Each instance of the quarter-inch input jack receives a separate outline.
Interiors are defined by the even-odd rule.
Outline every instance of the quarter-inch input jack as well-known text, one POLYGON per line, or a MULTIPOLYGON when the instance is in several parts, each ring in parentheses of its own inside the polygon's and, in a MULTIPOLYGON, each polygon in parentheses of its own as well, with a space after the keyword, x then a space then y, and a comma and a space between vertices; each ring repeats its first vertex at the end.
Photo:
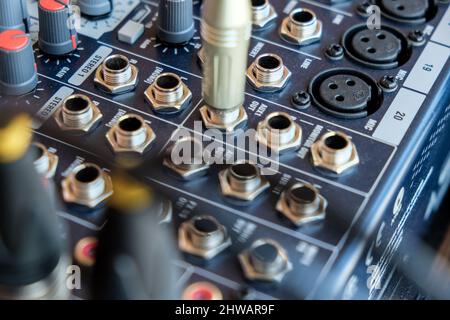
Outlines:
POLYGON ((97 70, 94 79, 95 84, 104 91, 110 94, 115 95, 123 94, 132 91, 137 86, 138 80, 138 68, 130 63, 128 58, 119 54, 118 54, 107 57, 97 70))
POLYGON ((274 8, 270 3, 269 0, 252 0, 252 20, 253 28, 257 30, 266 28, 272 24, 272 23, 278 16, 274 8))
POLYGON ((88 163, 77 166, 70 175, 62 181, 62 192, 63 198, 66 202, 83 206, 93 209, 101 204, 113 194, 112 181, 108 174, 95 164, 88 163))
POLYGON ((281 57, 274 54, 264 54, 256 58, 256 62, 253 62, 247 71, 247 78, 249 82, 255 90, 263 92, 276 92, 281 90, 285 87, 291 76, 289 69, 285 66, 281 57))
POLYGON ((322 168, 335 173, 340 174, 359 164, 359 156, 355 145, 345 133, 341 132, 328 132, 312 145, 311 152, 313 165, 316 167, 322 168))
POLYGON ((61 129, 61 130, 83 134, 91 132, 98 124, 103 117, 101 111, 96 105, 88 96, 81 94, 75 94, 68 97, 63 101, 62 105, 55 113, 55 120, 61 129))
POLYGON ((115 153, 131 153, 144 154, 149 148, 152 143, 156 138, 154 132, 141 116, 134 114, 129 114, 120 118, 116 125, 115 125, 106 133, 106 138, 115 153))
POLYGON ((305 46, 313 43, 319 41, 322 35, 322 22, 318 20, 316 14, 312 11, 308 9, 304 8, 299 8, 292 11, 289 16, 284 19, 281 26, 280 31, 281 37, 287 42, 301 46, 305 46))

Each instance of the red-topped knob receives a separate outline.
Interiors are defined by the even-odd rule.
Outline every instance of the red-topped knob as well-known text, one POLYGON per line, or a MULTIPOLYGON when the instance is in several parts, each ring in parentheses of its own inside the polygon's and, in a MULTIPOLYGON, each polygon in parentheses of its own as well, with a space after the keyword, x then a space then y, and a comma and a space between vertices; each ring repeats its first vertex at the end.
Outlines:
POLYGON ((29 36, 21 30, 8 30, 0 33, 0 93, 7 95, 21 95, 31 91, 37 86, 37 77, 36 68, 31 41, 29 36))
POLYGON ((39 0, 39 46, 42 51, 48 54, 58 56, 68 54, 77 48, 77 41, 78 43, 77 33, 73 25, 72 18, 72 8, 69 0, 39 0))

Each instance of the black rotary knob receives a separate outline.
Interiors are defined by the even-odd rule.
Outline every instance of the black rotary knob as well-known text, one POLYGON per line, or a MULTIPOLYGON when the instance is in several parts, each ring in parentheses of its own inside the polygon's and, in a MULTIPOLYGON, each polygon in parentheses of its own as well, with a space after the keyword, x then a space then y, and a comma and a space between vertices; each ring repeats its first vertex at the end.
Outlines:
POLYGON ((6 95, 21 95, 31 91, 37 86, 37 75, 35 62, 33 52, 31 38, 21 30, 8 30, 0 33, 0 93, 6 95))
POLYGON ((159 17, 157 25, 157 35, 162 42, 170 44, 182 44, 188 41, 193 37, 194 31, 193 8, 193 0, 180 0, 176 1, 170 0, 161 0, 159 7, 159 17))
POLYGON ((77 48, 78 37, 72 22, 72 8, 69 0, 39 0, 39 46, 42 51, 48 54, 58 56, 68 54, 77 48))
POLYGON ((81 13, 85 15, 94 17, 98 17, 110 14, 112 12, 113 8, 113 1, 111 0, 79 0, 78 3, 79 8, 80 6, 81 13))
POLYGON ((0 0, 0 32, 10 29, 17 29, 28 32, 28 21, 29 18, 27 9, 26 0, 0 0))

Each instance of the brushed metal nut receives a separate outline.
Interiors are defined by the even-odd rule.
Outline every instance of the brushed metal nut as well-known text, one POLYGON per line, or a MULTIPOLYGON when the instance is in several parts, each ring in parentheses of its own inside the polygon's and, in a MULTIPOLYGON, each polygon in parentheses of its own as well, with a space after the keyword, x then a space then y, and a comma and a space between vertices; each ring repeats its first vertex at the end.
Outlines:
POLYGON ((37 149, 37 156, 33 162, 37 172, 41 175, 48 179, 53 178, 56 172, 57 166, 59 161, 59 157, 56 154, 49 152, 47 148, 43 144, 35 142, 31 145, 37 149))
POLYGON ((265 54, 258 57, 250 66, 247 71, 247 79, 254 89, 263 92, 276 92, 282 90, 286 85, 291 76, 291 73, 287 67, 283 64, 283 60, 278 55, 272 54, 265 54))
POLYGON ((114 95, 126 93, 133 90, 137 86, 138 82, 138 76, 139 72, 138 68, 130 63, 128 59, 124 56, 120 55, 114 55, 106 58, 104 62, 97 68, 95 75, 94 81, 100 88, 106 92, 114 95), (115 77, 118 79, 109 80, 105 78, 105 66, 108 60, 109 59, 122 59, 126 65, 120 72, 116 73, 115 77), (127 74, 127 73, 129 73, 129 78, 127 74))
POLYGON ((302 128, 294 121, 290 115, 284 112, 275 112, 268 115, 265 120, 262 121, 258 124, 257 129, 256 138, 259 143, 264 145, 268 148, 278 153, 284 153, 290 151, 296 150, 301 146, 302 138, 302 128))
POLYGON ((97 106, 88 96, 81 94, 75 94, 66 98, 63 102, 60 108, 57 109, 54 116, 55 121, 61 130, 65 131, 85 134, 90 132, 96 126, 103 116, 100 110, 97 106), (82 104, 84 100, 85 105, 80 105, 76 106, 76 104, 82 104))
POLYGON ((179 112, 187 107, 192 102, 192 93, 188 87, 177 74, 170 73, 165 73, 158 76, 152 84, 147 89, 144 93, 147 100, 156 113, 157 112, 168 114, 171 114, 179 112), (172 84, 161 84, 161 79, 170 78, 176 81, 172 84))
POLYGON ((319 41, 322 35, 322 22, 317 19, 316 14, 312 11, 308 9, 303 8, 299 8, 291 12, 289 16, 284 19, 281 25, 280 30, 281 37, 286 41, 292 44, 303 46, 311 44, 315 42, 319 41))
POLYGON ((328 203, 326 199, 322 196, 314 186, 302 183, 297 183, 289 188, 288 190, 283 191, 276 205, 276 209, 297 226, 301 226, 308 223, 324 219, 326 214, 325 210, 326 210, 328 203), (315 196, 314 201, 310 202, 300 201, 293 198, 291 194, 292 190, 298 189, 300 188, 308 188, 315 196))
POLYGON ((262 0, 257 1, 252 1, 252 24, 255 29, 260 29, 264 28, 269 25, 269 23, 276 19, 278 16, 274 8, 268 0, 262 0))
POLYGON ((250 280, 255 280, 273 282, 281 282, 287 273, 293 269, 292 264, 289 260, 286 252, 276 241, 269 239, 259 239, 254 242, 249 249, 243 251, 238 257, 242 268, 244 272, 245 277, 250 280), (278 254, 278 259, 280 259, 280 267, 275 270, 264 272, 257 269, 252 261, 251 256, 251 250, 263 244, 270 244, 277 248, 278 254))
POLYGON ((165 155, 163 159, 163 165, 169 169, 178 176, 184 180, 192 180, 196 178, 200 177, 206 174, 210 166, 210 164, 204 161, 203 154, 202 149, 203 151, 203 147, 200 141, 191 136, 180 139, 175 142, 165 155), (183 145, 187 145, 188 143, 191 151, 195 152, 196 144, 198 149, 202 154, 196 155, 191 152, 194 157, 189 160, 195 160, 190 163, 185 163, 175 164, 172 159, 172 151, 177 147, 183 148, 183 145), (200 159, 196 158, 200 156, 200 159))
POLYGON ((95 164, 89 163, 78 165, 73 171, 73 172, 62 181, 62 195, 65 202, 77 204, 91 208, 94 208, 103 202, 113 194, 113 188, 112 181, 108 174, 95 164), (84 170, 89 170, 90 177, 81 179, 78 175, 84 170))
POLYGON ((155 134, 151 127, 147 124, 143 118, 138 115, 132 114, 126 114, 119 119, 117 123, 106 133, 106 138, 115 153, 133 153, 144 154, 156 138, 155 134), (139 128, 135 130, 130 130, 121 128, 121 124, 128 120, 137 121, 139 122, 139 128))
POLYGON ((340 174, 349 169, 359 164, 359 156, 355 145, 345 133, 341 132, 328 132, 312 145, 311 148, 312 161, 314 166, 326 169, 338 174, 340 174), (339 139, 334 142, 337 145, 333 146, 330 139, 339 139))
POLYGON ((259 168, 257 166, 244 161, 245 162, 239 162, 226 169, 222 170, 219 174, 219 181, 221 189, 223 195, 246 201, 252 201, 269 187, 270 184, 265 177, 261 176, 259 168), (254 172, 246 172, 245 166, 251 166, 254 168, 254 172), (241 167, 244 169, 236 169, 241 167))
POLYGON ((247 122, 248 118, 247 113, 243 106, 236 110, 226 112, 213 110, 206 105, 200 108, 200 114, 202 118, 204 126, 208 129, 216 129, 230 133, 234 132, 238 128, 247 122))
POLYGON ((228 234, 224 226, 219 223, 213 216, 196 216, 192 218, 192 219, 181 224, 178 235, 179 235, 179 247, 181 251, 194 255, 198 256, 204 259, 209 260, 213 258, 228 247, 231 246, 231 239, 228 234), (218 232, 216 235, 218 236, 222 235, 222 239, 218 238, 218 242, 213 245, 201 247, 195 244, 193 240, 193 236, 204 236, 206 241, 209 241, 214 235, 205 233, 203 234, 200 232, 196 231, 194 224, 197 219, 208 219, 216 224, 218 228, 216 232, 218 232))

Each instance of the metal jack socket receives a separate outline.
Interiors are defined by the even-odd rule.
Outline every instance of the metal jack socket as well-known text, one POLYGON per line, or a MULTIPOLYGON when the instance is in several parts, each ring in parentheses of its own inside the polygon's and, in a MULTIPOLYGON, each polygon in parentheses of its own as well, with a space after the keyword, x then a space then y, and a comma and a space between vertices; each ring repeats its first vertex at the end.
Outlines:
POLYGON ((281 37, 286 41, 290 43, 302 46, 308 45, 313 43, 319 41, 322 35, 322 22, 317 19, 316 14, 312 11, 308 9, 302 8, 293 10, 290 15, 283 20, 280 30, 281 37))
POLYGON ((67 131, 83 133, 89 133, 99 122, 103 117, 101 112, 88 96, 81 94, 75 94, 68 97, 63 101, 62 105, 55 113, 55 120, 58 125, 63 131, 67 131))
POLYGON ((111 179, 108 174, 95 164, 88 163, 77 166, 70 175, 62 181, 62 191, 63 199, 68 203, 72 203, 92 208, 94 208, 103 202, 113 194, 113 188, 111 179))
POLYGON ((145 92, 145 97, 156 113, 157 112, 167 114, 171 114, 179 112, 186 108, 192 101, 192 93, 179 76, 173 73, 163 73, 156 78, 152 85, 151 84, 145 92))
POLYGON ((200 113, 204 124, 207 129, 217 129, 223 131, 227 133, 232 133, 238 128, 244 125, 248 121, 248 116, 243 106, 236 109, 230 110, 222 110, 213 108, 206 105, 200 108, 200 113))
POLYGON ((201 25, 201 35, 203 43, 202 52, 203 65, 202 94, 205 104, 200 111, 205 127, 222 130, 228 133, 232 132, 247 121, 247 115, 243 106, 245 98, 245 87, 246 83, 245 72, 247 68, 248 51, 250 43, 251 29, 251 7, 249 1, 235 0, 204 0, 203 5, 203 13, 201 25))
POLYGON ((219 173, 219 179, 221 190, 224 195, 246 201, 251 201, 253 200, 270 186, 269 182, 260 174, 260 169, 255 165, 245 161, 239 162, 224 170, 219 173))
POLYGON ((292 74, 284 64, 282 58, 274 54, 263 54, 257 58, 255 62, 253 62, 247 71, 247 78, 250 84, 257 90, 263 92, 276 92, 282 90, 286 85, 292 74))
POLYGON ((270 25, 272 21, 274 21, 278 16, 274 8, 270 3, 269 0, 252 0, 252 23, 254 29, 262 29, 270 25))
POLYGON ((316 142, 311 147, 311 152, 313 164, 314 166, 326 169, 335 173, 340 174, 349 169, 359 164, 359 158, 356 147, 349 137, 345 133, 339 132, 329 132, 325 134, 316 142))
POLYGON ((106 137, 114 152, 119 153, 135 153, 142 154, 146 152, 153 141, 155 140, 156 136, 152 129, 141 116, 133 114, 128 114, 121 117, 115 125, 107 132, 106 137))
POLYGON ((54 177, 59 160, 58 156, 48 151, 48 150, 43 144, 39 143, 33 143, 32 146, 35 150, 35 156, 34 165, 37 172, 42 176, 48 179, 50 179, 54 177))
POLYGON ((169 169, 178 176, 184 180, 192 180, 206 174, 210 166, 203 158, 203 147, 200 141, 192 137, 185 137, 175 142, 173 146, 167 152, 163 160, 163 165, 169 169))
POLYGON ((94 81, 96 85, 106 92, 115 95, 126 93, 134 90, 138 82, 138 68, 130 63, 128 58, 117 53, 116 55, 112 55, 106 58, 96 71, 94 81))
POLYGON ((265 120, 262 121, 258 124, 256 138, 259 143, 278 153, 282 153, 295 150, 301 146, 302 136, 302 129, 293 119, 289 114, 282 112, 275 112, 268 115, 265 120))
POLYGON ((239 259, 245 275, 250 280, 255 280, 273 282, 281 282, 285 275, 292 270, 292 264, 289 260, 287 253, 281 246, 280 244, 273 240, 269 239, 259 239, 254 242, 249 249, 246 250, 239 255, 239 259))
POLYGON ((207 260, 211 259, 231 245, 231 239, 228 234, 226 228, 213 217, 208 215, 204 215, 200 216, 196 216, 181 225, 179 231, 179 246, 181 251, 201 257, 207 260))
POLYGON ((278 202, 277 201, 276 209, 297 226, 301 226, 310 222, 321 220, 325 218, 325 212, 328 202, 324 197, 320 195, 319 191, 312 185, 304 183, 296 183, 282 193, 278 202))

